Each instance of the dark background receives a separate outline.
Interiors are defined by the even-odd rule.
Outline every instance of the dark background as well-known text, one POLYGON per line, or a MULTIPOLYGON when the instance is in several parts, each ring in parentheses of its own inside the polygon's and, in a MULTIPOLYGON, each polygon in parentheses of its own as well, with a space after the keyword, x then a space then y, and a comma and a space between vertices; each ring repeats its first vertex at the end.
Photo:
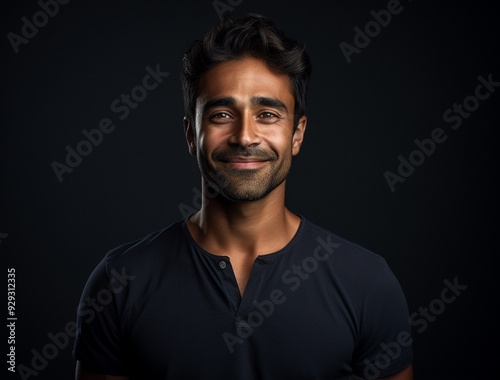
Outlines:
MULTIPOLYGON (((296 158, 288 182, 287 206, 322 226, 383 256, 400 281, 412 314, 441 296, 445 278, 469 287, 421 332, 414 331, 415 379, 493 379, 498 365, 497 282, 497 159, 500 87, 454 131, 443 120, 443 112, 474 92, 480 75, 500 81, 499 53, 499 2, 488 1, 439 3, 426 0, 401 0, 402 10, 348 64, 338 45, 343 41, 352 45, 356 26, 362 28, 373 19, 369 11, 387 9, 387 1, 242 1, 231 11, 236 18, 253 11, 267 15, 290 36, 305 43, 314 65, 309 95, 309 123, 302 153, 296 158), (389 171, 397 174, 398 155, 408 156, 416 147, 412 140, 429 138, 434 128, 442 128, 449 137, 392 193, 382 173, 389 171)), ((179 78, 182 53, 191 41, 200 37, 219 17, 212 1, 73 1, 59 7, 59 12, 15 53, 7 37, 9 31, 21 35, 22 16, 30 20, 41 7, 34 1, 12 1, 1 6, 1 29, 0 250, 4 285, 7 281, 6 268, 16 268, 16 363, 29 367, 34 354, 50 342, 48 334, 62 332, 66 323, 75 319, 79 296, 90 273, 108 249, 164 227, 181 218, 180 203, 194 208, 192 188, 199 188, 199 176, 194 159, 188 155, 182 131, 183 110, 179 78), (110 117, 117 127, 70 173, 64 174, 60 184, 50 164, 54 161, 64 163, 67 144, 74 148, 83 137, 81 129, 95 129, 103 117, 110 117), (146 66, 158 66, 171 74, 121 121, 110 109, 111 102, 142 83, 146 66)), ((70 379, 73 375, 72 341, 32 379, 70 379)), ((20 375, 9 373, 3 359, 0 378, 19 379, 20 375)), ((5 351, 8 331, 4 328, 0 340, 5 351)))

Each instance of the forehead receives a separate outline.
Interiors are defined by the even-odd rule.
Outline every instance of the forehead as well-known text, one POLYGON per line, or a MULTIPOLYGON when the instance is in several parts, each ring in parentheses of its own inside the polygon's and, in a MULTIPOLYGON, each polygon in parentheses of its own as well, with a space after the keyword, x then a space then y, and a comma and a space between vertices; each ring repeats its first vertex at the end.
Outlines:
POLYGON ((246 57, 241 59, 226 61, 211 68, 201 76, 198 88, 198 96, 208 100, 220 97, 233 97, 240 102, 250 102, 251 99, 257 96, 263 96, 278 99, 289 107, 293 111, 294 99, 290 79, 288 75, 275 72, 268 67, 264 60, 250 57, 246 57))

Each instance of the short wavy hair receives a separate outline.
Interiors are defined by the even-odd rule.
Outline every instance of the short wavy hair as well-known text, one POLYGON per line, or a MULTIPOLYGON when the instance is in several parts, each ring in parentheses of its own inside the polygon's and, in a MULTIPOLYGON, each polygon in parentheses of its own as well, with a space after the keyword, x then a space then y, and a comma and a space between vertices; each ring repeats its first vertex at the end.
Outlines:
POLYGON ((288 75, 295 101, 294 118, 294 127, 296 127, 299 119, 306 111, 306 95, 312 68, 309 57, 305 51, 305 46, 296 41, 286 37, 282 31, 275 27, 272 21, 262 15, 254 14, 248 14, 243 18, 235 21, 227 12, 218 24, 206 33, 202 40, 195 40, 183 55, 183 69, 181 76, 185 115, 190 122, 194 122, 196 99, 200 76, 214 66, 229 60, 239 59, 245 56, 251 56, 265 61, 270 69, 278 73, 288 75))

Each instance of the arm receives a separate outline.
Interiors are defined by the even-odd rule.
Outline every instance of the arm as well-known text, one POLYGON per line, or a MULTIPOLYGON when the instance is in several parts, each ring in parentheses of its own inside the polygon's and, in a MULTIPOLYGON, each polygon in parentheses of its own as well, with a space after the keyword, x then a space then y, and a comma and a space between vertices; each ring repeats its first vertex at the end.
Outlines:
MULTIPOLYGON (((391 375, 387 377, 379 378, 382 380, 413 380, 413 367, 411 363, 410 365, 403 370, 393 375, 391 375)), ((364 378, 356 376, 357 375, 352 375, 349 380, 363 380, 364 378)))
POLYGON ((362 312, 360 319, 360 339, 353 356, 352 364, 353 374, 363 378, 395 380, 413 380, 412 359, 412 346, 411 329, 408 310, 404 294, 396 278, 387 265, 384 263, 370 273, 364 273, 368 276, 374 274, 366 284, 366 293, 363 293, 363 308, 359 308, 362 312))
POLYGON ((75 377, 75 380, 127 380, 130 378, 122 376, 116 376, 96 373, 90 370, 85 368, 80 361, 77 361, 75 377))
POLYGON ((396 374, 386 377, 382 378, 385 380, 413 380, 413 367, 411 363, 410 365, 400 372, 396 374))
POLYGON ((107 257, 105 257, 94 270, 90 276, 83 291, 77 313, 77 332, 74 343, 73 356, 77 362, 75 374, 75 380, 128 380, 128 376, 116 376, 118 375, 127 374, 124 347, 120 330, 120 305, 124 303, 122 298, 125 292, 109 292, 113 285, 109 284, 117 283, 115 271, 107 267, 107 257), (98 308, 93 308, 88 300, 96 300, 97 294, 106 288, 111 295, 111 300, 101 305, 97 304, 98 308))

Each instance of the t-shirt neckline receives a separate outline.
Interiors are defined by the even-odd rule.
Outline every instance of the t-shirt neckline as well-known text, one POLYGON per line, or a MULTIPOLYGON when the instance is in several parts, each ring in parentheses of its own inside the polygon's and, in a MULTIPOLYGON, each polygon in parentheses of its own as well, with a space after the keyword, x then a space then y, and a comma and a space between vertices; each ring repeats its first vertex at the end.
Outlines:
MULTIPOLYGON (((306 220, 302 215, 296 214, 300 219, 299 225, 295 233, 288 243, 283 247, 277 251, 257 256, 257 259, 267 261, 271 261, 280 257, 296 243, 300 238, 303 232, 306 220)), ((210 257, 219 259, 224 258, 229 259, 228 255, 220 255, 209 252, 196 242, 196 241, 192 236, 187 227, 187 220, 194 214, 190 214, 181 223, 183 232, 187 239, 189 243, 202 253, 210 257)))

